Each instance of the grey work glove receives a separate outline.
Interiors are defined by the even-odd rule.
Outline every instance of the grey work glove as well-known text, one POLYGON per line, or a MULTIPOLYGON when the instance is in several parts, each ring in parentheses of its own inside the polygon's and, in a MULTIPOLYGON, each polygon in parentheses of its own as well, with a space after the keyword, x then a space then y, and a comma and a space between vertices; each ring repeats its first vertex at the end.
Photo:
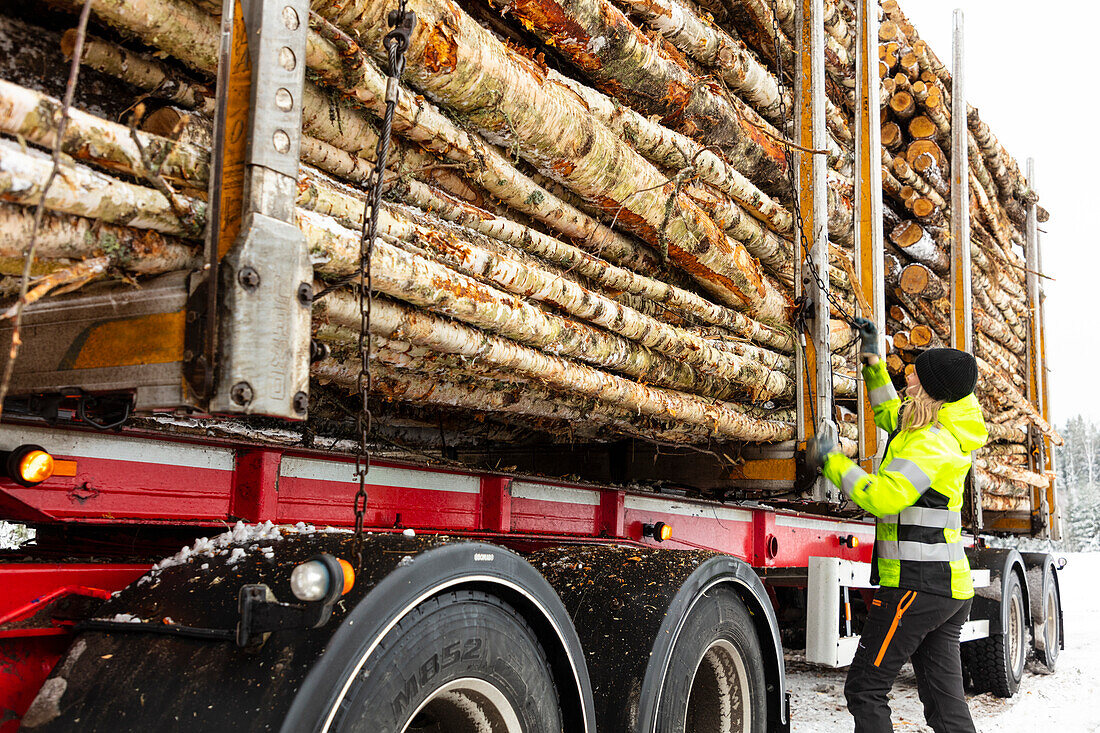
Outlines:
POLYGON ((881 358, 882 354, 879 344, 878 329, 874 322, 869 319, 862 317, 857 317, 854 320, 861 343, 860 348, 860 357, 864 359, 871 355, 881 358))
POLYGON ((823 421, 819 427, 817 432, 807 443, 806 461, 809 468, 814 471, 819 471, 823 468, 826 457, 832 452, 838 449, 837 429, 831 421, 823 421))

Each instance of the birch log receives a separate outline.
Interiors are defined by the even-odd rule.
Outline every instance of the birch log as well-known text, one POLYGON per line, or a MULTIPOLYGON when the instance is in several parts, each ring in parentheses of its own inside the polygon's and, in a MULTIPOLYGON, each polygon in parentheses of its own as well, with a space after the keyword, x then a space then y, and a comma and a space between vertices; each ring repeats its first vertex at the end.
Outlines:
MULTIPOLYGON (((42 260, 83 259, 102 256, 109 257, 113 266, 142 276, 202 267, 201 248, 182 240, 153 231, 117 226, 86 218, 46 212, 37 235, 36 256, 42 260)), ((22 259, 25 247, 30 240, 34 219, 34 208, 0 203, 0 259, 22 259)))
MULTIPOLYGON (((411 79, 425 92, 436 97, 505 144, 514 143, 518 152, 539 168, 553 172, 574 191, 589 198, 651 244, 666 245, 670 259, 726 303, 780 324, 787 320, 787 299, 764 278, 759 266, 742 246, 725 236, 711 219, 684 195, 677 195, 675 185, 606 127, 593 121, 583 101, 563 86, 549 82, 545 74, 525 58, 508 48, 456 7, 443 7, 438 0, 414 0, 410 7, 420 18, 407 55, 411 79)), ((380 50, 385 8, 365 0, 337 4, 324 1, 315 9, 338 25, 358 31, 373 54, 380 50)))
POLYGON ((1014 406, 1019 407, 1032 423, 1036 425, 1055 445, 1062 445, 1063 441, 1061 437, 1037 411, 1034 406, 983 359, 977 358, 980 376, 989 382, 992 387, 998 391, 1014 406))
POLYGON ((912 221, 904 221, 890 233, 891 240, 911 259, 927 266, 937 274, 943 276, 949 272, 950 264, 946 254, 940 249, 932 238, 920 225, 912 221))
MULTIPOLYGON (((544 303, 709 374, 741 384, 760 395, 789 396, 794 387, 789 376, 768 369, 761 363, 715 349, 705 341, 686 331, 645 315, 537 265, 523 262, 478 246, 455 232, 448 234, 413 221, 399 208, 391 207, 380 213, 388 219, 382 226, 391 231, 405 229, 402 239, 416 243, 447 265, 467 271, 472 275, 516 295, 544 303)), ((457 282, 448 289, 458 289, 481 304, 499 296, 490 291, 479 292, 476 284, 457 282)), ((364 205, 356 200, 351 206, 350 219, 356 229, 360 228, 364 205)), ((348 231, 342 238, 357 251, 359 235, 348 231)), ((534 324, 539 314, 535 311, 529 315, 519 314, 519 320, 534 324)), ((390 294, 408 301, 407 296, 391 291, 390 294)), ((619 344, 619 350, 628 350, 627 344, 619 344)), ((677 386, 690 388, 689 382, 677 386)), ((554 353, 566 353, 557 348, 554 353)))
MULTIPOLYGON (((619 245, 628 253, 636 248, 588 216, 565 204, 521 174, 491 147, 477 141, 434 108, 402 90, 395 116, 395 129, 434 151, 442 151, 463 163, 475 163, 468 168, 472 177, 488 191, 518 210, 577 240, 599 248, 609 257, 619 245)), ((142 12, 135 12, 129 0, 92 0, 92 11, 99 19, 126 34, 135 36, 173 56, 197 71, 214 74, 217 64, 218 23, 208 13, 183 0, 142 0, 142 12)), ((339 52, 315 32, 307 38, 307 63, 328 81, 344 81, 344 69, 339 52)), ((357 81, 361 85, 349 91, 360 101, 377 111, 384 105, 385 80, 373 65, 365 64, 357 81)), ((343 125, 353 120, 349 114, 341 115, 340 106, 307 81, 304 108, 311 97, 318 102, 321 112, 313 118, 343 125)), ((357 152, 365 147, 366 140, 360 139, 351 150, 357 152)), ((75 8, 82 4, 76 0, 57 0, 75 8)))
POLYGON ((721 28, 707 23, 696 15, 690 7, 675 0, 619 0, 619 4, 657 30, 679 49, 717 73, 733 91, 739 93, 760 113, 774 124, 784 127, 783 110, 792 110, 794 104, 787 90, 781 90, 775 78, 740 41, 736 40, 721 28))
MULTIPOLYGON (((190 109, 212 111, 213 98, 202 86, 170 70, 161 62, 144 54, 135 52, 92 36, 85 36, 81 63, 115 77, 129 85, 156 98, 190 109)), ((66 58, 71 58, 75 46, 76 31, 71 29, 62 34, 61 49, 66 58)))
MULTIPOLYGON (((166 234, 196 238, 202 233, 201 222, 205 220, 205 203, 196 200, 178 197, 188 208, 190 219, 185 223, 176 216, 161 193, 153 189, 128 183, 94 171, 85 166, 63 161, 58 175, 44 198, 47 209, 104 221, 108 223, 153 230, 166 234)), ((49 157, 34 150, 22 150, 18 144, 0 139, 0 200, 26 205, 36 205, 43 196, 42 188, 49 175, 52 165, 49 157)))
MULTIPOLYGON (((729 439, 767 442, 789 439, 793 434, 793 425, 748 417, 722 402, 703 399, 685 393, 648 386, 532 349, 496 336, 490 336, 469 327, 379 298, 374 305, 371 327, 373 333, 387 337, 396 337, 445 353, 459 354, 484 361, 498 368, 537 380, 561 391, 593 398, 637 413, 659 418, 675 415, 683 422, 712 430, 715 436, 729 439)), ((317 315, 339 325, 358 328, 360 318, 357 300, 341 293, 334 293, 314 306, 317 315)))
POLYGON ((510 11, 546 43, 554 47, 569 59, 599 87, 645 114, 659 115, 666 124, 691 137, 721 147, 735 167, 773 193, 787 188, 785 176, 786 157, 780 145, 748 121, 752 116, 738 100, 726 96, 717 84, 695 76, 666 56, 656 44, 639 31, 624 14, 605 0, 523 0, 513 4, 510 11))

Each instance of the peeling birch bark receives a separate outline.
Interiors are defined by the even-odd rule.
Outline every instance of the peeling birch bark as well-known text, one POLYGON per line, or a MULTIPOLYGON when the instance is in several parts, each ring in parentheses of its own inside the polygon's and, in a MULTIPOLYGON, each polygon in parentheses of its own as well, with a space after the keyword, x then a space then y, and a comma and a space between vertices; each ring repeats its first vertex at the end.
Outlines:
MULTIPOLYGON (((186 225, 178 219, 160 192, 153 189, 124 182, 71 162, 62 162, 61 171, 44 197, 47 209, 122 225, 180 236, 196 237, 202 232, 197 223, 205 219, 205 203, 179 196, 191 208, 193 225, 186 225)), ((32 150, 23 151, 17 144, 0 139, 0 200, 26 205, 36 205, 43 196, 42 188, 49 175, 52 165, 50 157, 32 150)))
MULTIPOLYGON (((393 233, 405 229, 399 237, 420 246, 449 266, 466 270, 472 275, 516 295, 545 303, 713 376, 733 381, 762 396, 791 396, 794 385, 789 376, 770 370, 758 362, 722 352, 686 331, 644 315, 611 299, 589 290, 550 271, 491 252, 457 235, 450 235, 408 219, 398 208, 387 208, 381 212, 380 230, 393 233)), ((455 283, 449 289, 458 289, 482 305, 492 294, 475 295, 476 287, 470 284, 455 283)), ((348 217, 355 226, 360 224, 365 206, 359 200, 349 204, 348 217)), ((357 253, 358 233, 347 231, 342 238, 357 253)), ((381 290, 404 300, 409 297, 378 286, 381 290)), ((520 314, 520 321, 533 322, 535 316, 520 314)), ((677 383, 676 386, 694 391, 690 383, 677 383)), ((331 269, 338 259, 332 258, 327 265, 331 269)), ((389 270, 375 277, 391 277, 389 270)), ((628 347, 621 343, 617 349, 624 352, 628 347)), ((652 367, 646 367, 649 373, 656 377, 652 367)), ((643 371, 633 376, 643 376, 648 372, 643 371)), ((325 213, 336 214, 330 207, 325 213)))
MULTIPOLYGON (((37 235, 36 256, 42 260, 80 259, 108 256, 113 267, 141 275, 149 275, 202 267, 202 249, 182 240, 152 231, 117 226, 85 218, 60 214, 45 213, 37 235)), ((22 258, 24 249, 30 240, 34 219, 34 208, 0 203, 0 258, 22 258)))
MULTIPOLYGON (((74 157, 113 171, 134 175, 143 169, 141 154, 125 126, 104 120, 76 109, 71 109, 61 150, 74 157)), ((49 96, 0 79, 0 131, 22 137, 45 148, 52 148, 56 141, 57 125, 60 118, 61 102, 49 96)), ((185 143, 178 143, 139 131, 137 136, 151 159, 163 161, 159 174, 172 184, 185 183, 194 188, 205 189, 209 176, 209 152, 185 143)))
POLYGON ((1028 420, 1042 431, 1054 444, 1059 446, 1063 444, 1063 440, 1056 430, 1040 415, 1035 408, 1013 385, 1009 383, 983 359, 977 358, 980 377, 988 382, 990 386, 1000 392, 1010 404, 1017 407, 1027 416, 1028 420))
POLYGON ((669 129, 617 102, 595 89, 551 71, 549 77, 566 85, 581 97, 595 116, 654 163, 676 170, 691 167, 703 180, 728 194, 751 214, 767 222, 780 234, 791 234, 793 218, 789 210, 760 190, 721 157, 687 136, 669 129))
POLYGON ((645 114, 660 115, 664 123, 691 137, 721 147, 736 167, 767 190, 775 191, 785 184, 786 155, 777 144, 748 122, 745 105, 735 98, 727 97, 715 83, 696 77, 666 57, 659 46, 644 35, 620 11, 605 0, 524 0, 513 4, 510 11, 546 43, 555 47, 568 58, 589 78, 606 92, 621 99, 645 114))
POLYGON ((775 78, 748 50, 742 42, 733 38, 721 28, 706 23, 688 7, 673 0, 618 0, 619 4, 660 32, 679 49, 716 72, 734 91, 739 93, 767 119, 781 128, 786 125, 782 110, 793 110, 793 101, 788 90, 781 90, 775 78))
MULTIPOLYGON (((728 396, 756 388, 771 397, 764 385, 734 384, 729 380, 709 377, 682 362, 664 356, 648 348, 585 324, 560 317, 437 263, 397 248, 382 241, 376 241, 372 261, 374 286, 378 291, 412 304, 462 321, 477 328, 489 330, 530 347, 581 360, 600 368, 609 369, 657 384, 700 394, 728 396)), ((327 257, 327 261, 318 264, 317 271, 325 274, 344 275, 356 272, 359 249, 359 234, 314 214, 299 210, 298 222, 314 255, 327 257)), ((392 219, 379 229, 396 234, 404 227, 408 237, 423 234, 413 224, 392 219)))

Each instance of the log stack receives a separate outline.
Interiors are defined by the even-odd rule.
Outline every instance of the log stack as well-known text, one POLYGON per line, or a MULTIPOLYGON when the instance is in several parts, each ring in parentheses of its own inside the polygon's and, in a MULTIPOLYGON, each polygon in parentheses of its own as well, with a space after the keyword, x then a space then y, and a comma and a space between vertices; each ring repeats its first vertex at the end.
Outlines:
MULTIPOLYGON (((372 268, 375 291, 370 330, 377 437, 429 450, 498 441, 607 443, 627 439, 686 446, 779 442, 794 437, 793 203, 785 140, 790 132, 794 3, 751 0, 523 0, 501 9, 482 0, 409 0, 419 20, 408 51, 372 268)), ((92 279, 114 279, 122 290, 165 272, 199 267, 209 174, 210 120, 220 4, 209 0, 95 0, 73 109, 60 148, 65 154, 56 183, 44 192, 73 42, 75 0, 52 0, 46 13, 34 1, 0 14, 0 34, 20 50, 0 62, 0 297, 10 301, 38 201, 47 205, 32 286, 36 298, 73 291, 92 279)), ((899 376, 916 352, 946 343, 947 189, 950 76, 890 0, 882 22, 883 150, 891 367, 899 376)), ((314 0, 310 20, 297 219, 311 251, 319 291, 358 272, 360 236, 386 86, 382 40, 391 4, 377 0, 314 0)), ((1019 215, 1034 196, 975 109, 970 117, 976 350, 984 366, 981 399, 998 432, 978 471, 992 489, 1029 485, 1018 460, 1024 434, 1037 417, 1020 395, 1025 375, 1020 346, 1027 333, 1019 215)), ((854 21, 847 3, 826 0, 830 277, 838 309, 852 312, 852 144, 854 21)), ((335 288, 314 302, 314 334, 333 354, 314 366, 312 428, 348 432, 357 404, 359 300, 354 283, 335 288)), ((841 407, 853 410, 857 370, 851 329, 836 320, 833 358, 835 390, 841 407)), ((851 454, 854 434, 846 428, 842 445, 851 454)))

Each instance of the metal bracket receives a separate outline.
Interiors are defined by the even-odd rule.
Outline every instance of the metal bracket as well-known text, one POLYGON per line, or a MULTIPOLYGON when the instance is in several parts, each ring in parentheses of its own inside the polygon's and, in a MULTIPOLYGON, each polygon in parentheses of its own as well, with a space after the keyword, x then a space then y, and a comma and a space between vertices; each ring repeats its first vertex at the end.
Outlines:
POLYGON ((312 291, 312 268, 304 238, 294 223, 309 5, 305 0, 224 0, 219 80, 219 110, 215 162, 219 172, 211 180, 212 221, 209 232, 208 257, 217 285, 216 332, 207 343, 206 354, 216 353, 208 407, 211 412, 261 414, 301 420, 307 415, 312 291), (242 130, 241 85, 249 85, 247 126, 242 130), (229 195, 220 187, 241 186, 240 195, 229 195), (244 160, 239 159, 242 141, 248 141, 244 160), (243 162, 243 177, 236 179, 243 162), (247 54, 242 53, 241 44, 247 44, 247 54))
POLYGON ((308 405, 308 370, 310 355, 310 313, 312 301, 311 266, 301 233, 294 225, 254 212, 246 219, 243 238, 223 259, 220 269, 221 306, 217 392, 211 403, 211 411, 275 415, 290 418, 304 419, 308 405))

